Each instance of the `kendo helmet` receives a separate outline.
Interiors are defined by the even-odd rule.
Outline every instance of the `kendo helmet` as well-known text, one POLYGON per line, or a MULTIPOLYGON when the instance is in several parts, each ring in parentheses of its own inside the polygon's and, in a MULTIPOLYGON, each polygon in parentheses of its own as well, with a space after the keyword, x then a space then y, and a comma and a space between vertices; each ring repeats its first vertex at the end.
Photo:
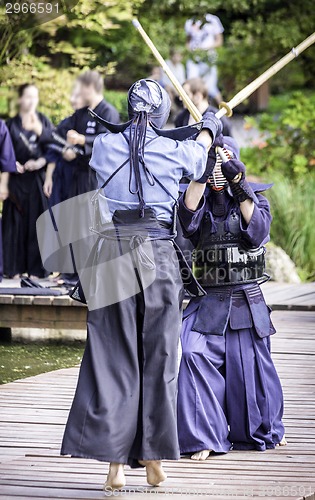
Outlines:
POLYGON ((161 86, 158 82, 150 79, 142 79, 135 82, 130 88, 128 94, 128 114, 130 119, 135 119, 139 113, 144 112, 147 114, 149 123, 155 127, 160 129, 164 127, 169 117, 171 106, 171 102, 168 94, 161 86))
POLYGON ((148 120, 149 124, 158 135, 170 138, 176 140, 183 140, 191 138, 199 133, 202 128, 202 121, 188 126, 172 129, 163 129, 169 116, 171 107, 171 102, 168 94, 158 82, 150 79, 140 79, 133 84, 129 89, 127 98, 129 121, 121 124, 116 124, 109 122, 95 113, 93 110, 89 109, 90 114, 98 121, 104 125, 110 132, 115 133, 124 132, 140 115, 148 120))

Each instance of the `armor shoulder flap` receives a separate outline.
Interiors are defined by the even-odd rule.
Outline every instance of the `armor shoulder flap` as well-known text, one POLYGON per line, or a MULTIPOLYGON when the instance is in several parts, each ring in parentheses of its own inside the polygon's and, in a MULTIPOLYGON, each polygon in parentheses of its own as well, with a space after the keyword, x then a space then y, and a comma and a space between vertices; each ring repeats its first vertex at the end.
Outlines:
POLYGON ((262 192, 267 190, 271 188, 274 184, 275 183, 261 183, 249 182, 249 184, 254 192, 262 192))

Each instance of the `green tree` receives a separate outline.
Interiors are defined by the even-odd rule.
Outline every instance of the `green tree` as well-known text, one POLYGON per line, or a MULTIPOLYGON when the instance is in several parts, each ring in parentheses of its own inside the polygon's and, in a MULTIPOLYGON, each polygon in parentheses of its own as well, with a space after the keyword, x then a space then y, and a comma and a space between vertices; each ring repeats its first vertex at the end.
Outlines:
POLYGON ((5 13, 5 6, 0 6, 0 84, 2 89, 0 97, 9 102, 9 110, 10 114, 14 112, 10 103, 15 101, 14 90, 20 84, 31 81, 37 84, 40 90, 41 98, 41 110, 49 114, 52 120, 57 122, 71 111, 68 99, 71 86, 75 76, 82 70, 91 67, 97 69, 106 76, 114 72, 117 59, 121 57, 119 50, 119 39, 118 32, 122 33, 122 26, 130 27, 134 12, 143 0, 135 0, 128 2, 121 0, 80 0, 72 10, 65 10, 64 15, 55 18, 43 24, 26 23, 22 15, 16 16, 12 23, 5 13), (53 91, 54 99, 50 99, 53 91), (31 25, 29 29, 24 28, 31 25))
MULTIPOLYGON (((113 88, 126 88, 137 78, 148 74, 155 61, 151 53, 131 23, 132 17, 136 15, 163 55, 168 58, 171 47, 185 47, 184 23, 187 18, 201 16, 210 11, 220 17, 225 28, 225 45, 219 49, 219 60, 220 82, 225 100, 229 98, 237 91, 263 71, 314 30, 314 17, 313 0, 302 0, 298 2, 288 2, 284 0, 214 0, 209 4, 209 0, 106 0, 80 0, 72 10, 66 11, 64 15, 28 30, 12 31, 5 16, 4 7, 0 7, 0 84, 5 85, 8 79, 13 86, 15 77, 19 78, 17 69, 19 62, 25 68, 25 61, 29 56, 30 68, 35 62, 33 58, 39 59, 39 64, 45 64, 57 70, 71 67, 73 71, 87 67, 93 67, 102 71, 113 88)), ((315 50, 311 48, 271 80, 274 89, 281 91, 313 84, 315 73, 315 50)), ((24 72, 24 80, 32 78, 32 69, 29 73, 24 72)))
MULTIPOLYGON (((148 26, 153 25, 153 33, 158 30, 157 26, 159 18, 164 30, 164 37, 154 38, 159 47, 166 40, 170 47, 178 42, 183 45, 183 33, 185 20, 190 17, 200 17, 209 12, 219 16, 225 28, 225 39, 224 46, 219 51, 219 60, 220 80, 223 85, 225 98, 229 97, 261 73, 293 47, 299 43, 314 31, 314 5, 313 0, 302 0, 298 2, 289 2, 285 0, 212 0, 209 4, 209 0, 161 0, 157 2, 153 0, 145 0, 140 10, 140 15, 144 17, 148 26)), ((315 49, 309 49, 303 55, 276 76, 272 81, 273 87, 281 91, 290 88, 297 88, 303 85, 313 85, 315 74, 315 49)), ((151 35, 151 28, 147 29, 151 35)))

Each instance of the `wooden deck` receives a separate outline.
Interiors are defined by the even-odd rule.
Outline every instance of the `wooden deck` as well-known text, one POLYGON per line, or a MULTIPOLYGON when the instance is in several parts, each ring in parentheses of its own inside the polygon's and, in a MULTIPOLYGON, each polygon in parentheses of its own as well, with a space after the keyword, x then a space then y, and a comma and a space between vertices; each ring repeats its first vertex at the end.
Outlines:
MULTIPOLYGON (((226 455, 214 456, 200 464, 184 458, 176 462, 164 462, 168 478, 161 488, 152 488, 146 485, 144 471, 126 468, 128 487, 114 497, 141 500, 147 500, 157 493, 159 499, 170 497, 200 499, 212 498, 226 500, 232 497, 241 500, 250 497, 282 500, 286 498, 315 500, 315 493, 315 312, 311 311, 275 311, 272 317, 279 332, 272 338, 273 356, 282 381, 285 397, 285 421, 288 446, 265 452, 250 452, 232 451, 226 455)), ((108 464, 90 460, 58 456, 65 423, 74 392, 79 367, 75 367, 43 374, 0 386, 0 498, 73 499, 86 499, 105 498, 102 488, 108 464)))
MULTIPOLYGON (((86 326, 86 306, 78 302, 71 299, 68 295, 58 296, 26 296, 15 294, 1 294, 1 288, 19 286, 19 280, 4 280, 0 285, 0 328, 52 328, 58 330, 73 329, 71 330, 81 329, 85 330, 86 326)), ((269 282, 262 285, 267 303, 275 310, 304 310, 315 311, 315 283, 291 284, 269 282)), ((48 286, 50 282, 41 280, 43 285, 48 286)))

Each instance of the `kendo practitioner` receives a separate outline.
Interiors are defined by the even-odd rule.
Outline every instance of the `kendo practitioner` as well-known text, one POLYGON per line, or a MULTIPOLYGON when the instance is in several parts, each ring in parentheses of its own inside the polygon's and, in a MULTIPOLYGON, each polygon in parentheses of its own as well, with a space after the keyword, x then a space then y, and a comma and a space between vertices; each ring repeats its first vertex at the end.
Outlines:
MULTIPOLYGON (((77 110, 69 117, 62 121, 56 129, 56 133, 59 137, 63 138, 70 147, 64 147, 62 155, 64 162, 68 162, 72 170, 71 181, 69 188, 66 192, 68 199, 96 189, 97 184, 95 172, 89 166, 92 151, 93 143, 97 135, 107 131, 106 127, 91 116, 88 110, 91 109, 98 115, 102 116, 107 122, 118 124, 120 120, 117 110, 103 98, 104 84, 102 75, 93 70, 89 70, 78 77, 77 82, 80 87, 81 98, 85 106, 77 110)), ((62 277, 58 282, 59 284, 72 285, 78 279, 75 267, 72 273, 63 273, 62 277)), ((49 169, 49 176, 53 170, 49 169)), ((50 153, 50 161, 53 160, 50 153)), ((72 225, 72 220, 68 222, 72 225)), ((52 203, 56 202, 53 198, 52 203)))
MULTIPOLYGON (((219 110, 210 104, 209 101, 208 90, 205 81, 201 78, 196 77, 187 80, 184 82, 183 87, 185 91, 193 103, 195 105, 202 115, 207 112, 211 112, 215 113, 219 110)), ((186 126, 186 125, 194 123, 194 118, 190 114, 189 110, 186 108, 183 102, 184 108, 178 115, 175 120, 175 126, 178 127, 186 126)), ((226 136, 232 136, 230 124, 226 117, 222 117, 221 121, 223 125, 223 134, 226 136)))
MULTIPOLYGON (((209 104, 208 89, 205 82, 200 78, 191 78, 193 79, 186 80, 183 87, 190 99, 200 112, 203 115, 208 112, 216 113, 218 110, 213 106, 209 104)), ((178 221, 177 226, 177 233, 176 242, 181 249, 189 265, 191 265, 193 245, 189 239, 184 238, 181 226, 178 221)), ((183 102, 184 108, 178 115, 175 120, 175 127, 182 127, 194 123, 194 119, 190 114, 189 110, 186 108, 183 102)), ((223 134, 227 136, 231 136, 231 130, 228 118, 224 117, 221 119, 223 127, 223 134)), ((189 179, 182 178, 180 185, 179 194, 182 194, 186 189, 189 182, 189 179)))
MULTIPOLYGON (((2 202, 7 199, 9 192, 8 184, 10 172, 17 172, 16 167, 16 160, 14 150, 9 132, 5 123, 3 120, 0 120, 0 201, 2 202)), ((1 217, 0 219, 0 281, 2 281, 3 273, 3 264, 2 241, 2 230, 1 217)))
MULTIPOLYGON (((68 161, 63 158, 63 154, 66 153, 67 146, 62 139, 59 143, 55 138, 49 145, 47 155, 46 153, 47 166, 45 180, 43 188, 45 196, 49 199, 50 206, 52 206, 68 199, 70 195, 72 187, 73 173, 76 163, 76 157, 73 161, 68 161)), ((73 86, 70 98, 70 103, 74 111, 83 108, 85 104, 84 100, 82 99, 81 86, 80 82, 76 80, 73 86)), ((60 130, 63 128, 63 120, 59 125, 60 130)), ((56 136, 57 140, 59 137, 56 130, 56 136)), ((78 151, 82 152, 79 148, 78 151)))
POLYGON ((256 450, 263 451, 285 443, 283 420, 283 396, 280 382, 270 354, 268 337, 276 332, 270 318, 270 309, 266 304, 259 284, 264 278, 264 245, 269 239, 271 217, 268 200, 260 193, 272 186, 247 182, 245 165, 239 160, 239 150, 233 138, 219 136, 211 149, 206 172, 198 182, 191 182, 184 194, 180 197, 178 214, 186 237, 194 244, 193 265, 194 275, 207 294, 203 296, 192 298, 184 313, 181 337, 182 351, 178 382, 178 429, 181 454, 191 454, 192 459, 205 460, 211 452, 225 453, 231 450, 256 450), (224 163, 216 153, 215 146, 224 146, 226 155, 224 163))
MULTIPOLYGON (((87 298, 88 307, 87 326, 87 342, 81 365, 78 383, 63 438, 61 453, 111 462, 105 488, 119 489, 125 485, 124 463, 134 468, 146 466, 148 484, 157 485, 166 479, 160 460, 166 459, 177 460, 179 456, 176 416, 177 349, 181 322, 181 306, 183 295, 183 286, 176 252, 173 245, 174 234, 174 216, 180 179, 185 175, 192 179, 199 179, 205 170, 208 149, 212 141, 221 130, 221 122, 212 114, 205 115, 202 129, 196 140, 182 141, 200 131, 200 124, 178 130, 161 130, 167 120, 170 110, 170 100, 166 92, 157 82, 144 79, 133 84, 128 93, 129 122, 117 126, 98 118, 111 133, 99 135, 95 140, 90 165, 96 171, 103 202, 107 200, 112 224, 100 233, 93 260, 117 263, 106 275, 96 267, 91 296, 87 298), (128 286, 140 291, 103 307, 93 308, 93 302, 98 301, 102 285, 108 294, 123 294, 128 286), (144 278, 146 272, 151 273, 155 278, 145 287, 144 278), (120 264, 126 255, 130 255, 131 268, 120 264)), ((108 220, 108 214, 100 209, 102 218, 108 220)))
POLYGON ((94 119, 89 113, 88 109, 92 109, 97 114, 104 117, 106 121, 119 124, 119 115, 116 109, 103 98, 104 85, 103 78, 96 70, 89 70, 79 76, 77 80, 81 87, 80 91, 84 106, 76 110, 72 115, 61 122, 56 131, 57 134, 66 140, 69 145, 75 146, 83 150, 83 154, 76 154, 73 148, 66 148, 63 154, 63 159, 73 163, 73 173, 69 198, 95 189, 97 184, 95 174, 89 167, 93 144, 96 136, 107 131, 105 127, 94 119))
POLYGON ((11 137, 17 162, 18 173, 11 173, 9 181, 9 196, 5 201, 3 207, 3 238, 4 260, 4 274, 10 278, 19 276, 25 273, 34 278, 42 278, 46 276, 41 260, 36 233, 36 220, 46 208, 46 201, 43 191, 43 186, 46 162, 45 153, 53 128, 48 118, 37 110, 39 95, 37 87, 33 84, 24 84, 19 88, 18 95, 19 113, 13 118, 8 120, 7 124, 11 137))

